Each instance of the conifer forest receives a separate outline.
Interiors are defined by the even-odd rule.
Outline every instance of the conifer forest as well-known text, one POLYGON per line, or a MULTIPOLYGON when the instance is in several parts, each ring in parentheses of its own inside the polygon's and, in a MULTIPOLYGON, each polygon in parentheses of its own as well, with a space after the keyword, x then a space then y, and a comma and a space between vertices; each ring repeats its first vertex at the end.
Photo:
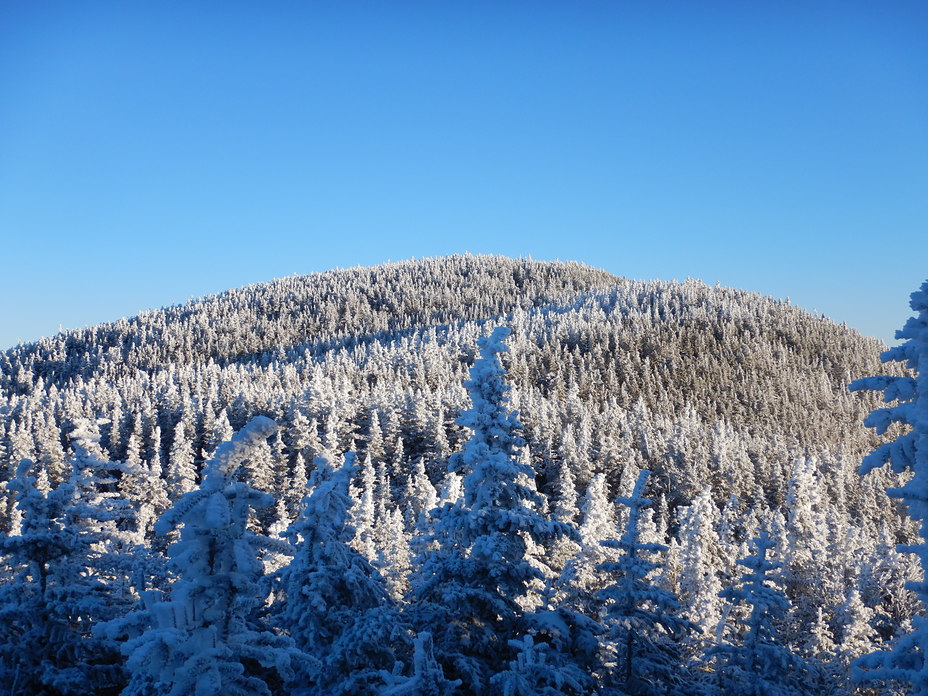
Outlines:
POLYGON ((634 282, 582 264, 464 255, 288 277, 24 344, 0 354, 0 696, 850 696, 928 696, 928 545, 928 282, 912 294, 912 316, 894 348, 784 301, 698 282, 634 282))

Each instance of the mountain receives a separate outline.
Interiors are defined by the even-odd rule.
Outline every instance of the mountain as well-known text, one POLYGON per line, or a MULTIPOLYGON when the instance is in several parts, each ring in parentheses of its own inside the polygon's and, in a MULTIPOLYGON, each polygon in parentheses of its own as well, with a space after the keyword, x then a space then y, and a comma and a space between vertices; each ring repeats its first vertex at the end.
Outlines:
MULTIPOLYGON (((782 558, 791 564, 787 590, 797 609, 787 635, 799 642, 821 607, 830 631, 839 637, 848 625, 841 604, 855 590, 870 610, 871 639, 891 637, 913 609, 901 585, 915 571, 902 559, 884 560, 894 542, 914 539, 914 530, 899 506, 884 495, 893 477, 879 469, 862 478, 855 472, 860 460, 878 441, 861 423, 877 403, 873 395, 848 393, 850 380, 883 371, 880 342, 780 300, 691 280, 683 282, 633 282, 581 264, 481 256, 453 256, 283 278, 22 345, 0 354, 0 479, 9 480, 22 457, 34 458, 54 486, 69 475, 70 434, 78 423, 97 423, 100 452, 111 460, 164 465, 164 479, 176 486, 185 465, 199 471, 207 454, 255 415, 270 416, 282 426, 263 471, 251 468, 252 483, 289 501, 291 514, 300 495, 289 489, 301 463, 355 449, 390 476, 392 504, 405 507, 418 461, 434 487, 441 485, 449 457, 466 436, 453 419, 468 405, 464 384, 478 338, 498 324, 512 327, 507 360, 512 406, 518 409, 538 489, 572 522, 581 523, 580 502, 596 474, 604 473, 610 497, 629 493, 639 470, 649 469, 664 542, 682 546, 681 530, 701 499, 712 511, 712 525, 728 552, 717 554, 713 573, 725 579, 737 575, 734 562, 759 526, 780 527, 782 558)), ((12 498, 5 493, 0 501, 0 528, 11 527, 12 498)), ((681 580, 671 573, 664 582, 678 592, 681 580)))

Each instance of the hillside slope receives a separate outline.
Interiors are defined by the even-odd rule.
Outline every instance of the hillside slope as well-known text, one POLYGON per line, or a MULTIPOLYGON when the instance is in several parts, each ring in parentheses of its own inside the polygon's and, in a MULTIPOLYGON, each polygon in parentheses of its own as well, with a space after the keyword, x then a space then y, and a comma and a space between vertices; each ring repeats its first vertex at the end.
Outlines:
MULTIPOLYGON (((651 469, 653 494, 661 498, 664 541, 672 541, 687 510, 701 494, 714 502, 717 526, 737 548, 766 520, 788 535, 799 505, 817 507, 832 540, 814 572, 832 574, 834 587, 797 584, 789 589, 801 608, 794 629, 797 635, 817 607, 824 607, 835 631, 839 630, 838 604, 855 587, 881 618, 873 628, 888 637, 911 609, 901 587, 912 566, 895 561, 889 578, 867 574, 891 539, 911 539, 913 530, 898 506, 884 496, 889 475, 879 470, 862 479, 855 470, 861 456, 876 443, 861 421, 876 404, 874 396, 847 392, 850 379, 881 372, 879 342, 783 302, 746 292, 692 282, 632 282, 580 264, 461 256, 286 278, 17 347, 0 356, 0 479, 7 479, 21 457, 35 458, 54 484, 68 475, 68 433, 80 421, 99 421, 101 449, 110 459, 160 465, 169 484, 186 465, 197 468, 216 445, 255 414, 269 415, 282 425, 282 435, 271 449, 261 484, 293 507, 301 494, 289 489, 301 462, 354 449, 389 476, 394 505, 407 506, 410 474, 420 458, 433 486, 440 485, 449 457, 465 436, 453 419, 468 403, 463 385, 476 338, 498 323, 512 326, 508 370, 538 484, 554 508, 579 522, 579 502, 593 476, 604 472, 612 495, 627 491, 641 468, 651 469)), ((734 574, 735 551, 716 568, 720 575, 734 574)), ((0 504, 0 525, 8 526, 11 500, 0 504)))

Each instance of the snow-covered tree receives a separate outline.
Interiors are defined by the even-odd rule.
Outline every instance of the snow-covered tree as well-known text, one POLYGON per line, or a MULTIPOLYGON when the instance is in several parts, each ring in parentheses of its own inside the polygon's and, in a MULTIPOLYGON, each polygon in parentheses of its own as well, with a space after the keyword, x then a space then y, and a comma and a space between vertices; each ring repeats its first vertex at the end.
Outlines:
POLYGON ((463 498, 441 508, 434 529, 435 549, 428 551, 423 564, 413 579, 412 597, 416 624, 434 631, 438 659, 452 677, 462 679, 464 693, 486 694, 490 677, 504 670, 516 656, 510 642, 529 633, 521 601, 534 582, 541 582, 544 574, 526 559, 526 537, 543 544, 560 534, 574 533, 568 525, 547 520, 534 509, 541 504, 537 493, 517 481, 522 474, 534 478, 534 471, 519 461, 524 442, 517 432, 521 427, 516 414, 507 408, 508 387, 499 355, 509 349, 503 343, 510 329, 498 326, 489 337, 478 339, 479 356, 470 371, 470 379, 466 384, 473 407, 462 413, 457 422, 472 432, 462 449, 451 456, 449 469, 463 474, 463 498))
POLYGON ((74 523, 75 510, 79 504, 75 487, 66 482, 45 494, 37 489, 35 477, 30 475, 34 463, 24 458, 9 485, 21 517, 18 534, 0 536, 0 552, 13 576, 0 585, 0 683, 11 696, 31 696, 35 694, 54 694, 64 696, 87 696, 118 688, 122 678, 117 649, 111 642, 90 635, 96 622, 113 618, 120 605, 113 601, 108 587, 95 577, 99 554, 91 550, 100 540, 74 523))
POLYGON ((853 588, 847 598, 837 610, 837 622, 840 627, 840 639, 839 650, 846 660, 858 657, 872 650, 875 633, 870 623, 873 618, 875 612, 864 604, 858 589, 853 588))
POLYGON ((806 629, 814 617, 818 607, 825 606, 833 607, 844 600, 844 576, 829 566, 835 544, 829 544, 826 493, 817 472, 821 462, 812 457, 800 457, 794 463, 787 483, 786 510, 786 555, 784 559, 783 582, 788 596, 797 598, 794 607, 796 634, 806 629))
POLYGON ((704 639, 713 635, 722 616, 722 603, 718 597, 722 587, 719 574, 722 564, 720 557, 721 545, 717 531, 719 512, 712 500, 711 491, 705 488, 696 498, 690 506, 681 510, 679 534, 680 541, 679 554, 680 563, 679 580, 679 594, 683 616, 698 626, 704 639))
POLYGON ((403 510, 407 525, 411 527, 416 526, 420 523, 422 516, 436 506, 438 499, 437 494, 427 475, 424 459, 420 457, 416 461, 411 472, 408 474, 407 481, 403 495, 403 510))
MULTIPOLYGON (((865 474, 889 461, 895 473, 911 472, 911 478, 902 487, 888 490, 889 495, 900 499, 907 505, 910 517, 919 522, 921 538, 919 543, 899 547, 900 552, 915 553, 920 560, 924 577, 928 575, 928 280, 912 294, 910 305, 917 315, 909 318, 903 329, 896 332, 896 339, 907 339, 903 343, 884 352, 880 357, 883 362, 899 361, 915 373, 911 376, 882 376, 860 379, 849 385, 852 391, 867 389, 883 391, 885 403, 900 402, 892 406, 876 410, 867 417, 865 424, 882 434, 896 423, 910 428, 892 441, 882 445, 862 460, 861 472, 865 474)), ((928 696, 928 620, 923 615, 912 618, 912 632, 898 638, 890 649, 876 652, 856 660, 855 679, 862 682, 896 682, 908 685, 911 696, 928 696)), ((928 582, 922 580, 908 585, 918 596, 923 606, 928 607, 928 582)))
POLYGON ((391 595, 398 599, 405 595, 409 587, 408 578, 412 563, 410 537, 405 528, 402 512, 397 508, 384 505, 378 518, 373 536, 373 541, 376 557, 372 563, 382 576, 391 595))
MULTIPOLYGON (((553 483, 554 502, 553 509, 553 517, 556 521, 571 525, 575 524, 579 515, 578 499, 574 475, 570 462, 562 459, 558 462, 555 472, 555 479, 553 483)), ((552 568, 565 574, 564 580, 569 584, 574 584, 575 576, 578 569, 569 567, 570 560, 575 558, 581 549, 580 545, 569 536, 561 536, 554 540, 548 552, 549 562, 552 568)), ((598 540, 592 542, 598 547, 598 540)))
POLYGON ((100 436, 96 424, 87 419, 77 423, 70 435, 73 454, 69 479, 75 493, 75 502, 70 512, 71 519, 70 524, 87 532, 95 539, 95 550, 112 555, 127 552, 128 548, 142 541, 132 532, 138 529, 137 511, 130 501, 139 492, 134 490, 130 496, 120 494, 131 482, 132 476, 138 472, 121 462, 112 462, 107 460, 99 443, 100 436))
POLYGON ((659 567, 647 557, 667 549, 659 544, 641 542, 640 525, 645 509, 651 505, 651 500, 643 496, 650 471, 642 469, 629 497, 618 497, 618 502, 629 509, 624 531, 619 540, 605 539, 601 545, 621 551, 618 560, 604 562, 598 567, 612 582, 597 594, 603 603, 602 611, 605 633, 612 656, 611 681, 631 694, 681 693, 681 685, 684 681, 682 656, 679 644, 681 637, 694 628, 689 622, 678 617, 678 600, 670 593, 654 584, 650 578, 659 567))
POLYGON ((567 563, 559 579, 559 583, 568 597, 571 604, 589 611, 593 594, 604 586, 608 582, 597 570, 602 563, 618 559, 618 551, 600 543, 615 536, 616 523, 613 505, 609 499, 605 474, 597 474, 589 483, 582 506, 583 518, 579 529, 580 545, 570 542, 573 547, 577 549, 576 554, 567 563))
POLYGON ((376 525, 376 508, 374 498, 375 493, 376 473, 370 455, 368 453, 359 467, 350 491, 353 499, 353 505, 351 511, 351 523, 355 530, 355 535, 351 545, 370 561, 374 561, 377 557, 374 540, 376 525))
POLYGON ((183 419, 178 421, 175 427, 173 440, 170 450, 167 471, 167 477, 171 497, 175 499, 194 489, 196 485, 197 474, 194 459, 193 447, 187 434, 185 421, 183 419))
POLYGON ((775 622, 789 611, 790 604, 784 593, 774 584, 775 580, 771 573, 782 566, 768 560, 767 553, 775 545, 766 532, 762 532, 754 541, 756 553, 737 562, 747 568, 738 587, 726 587, 719 595, 733 604, 742 603, 750 607, 750 615, 733 632, 729 639, 713 646, 707 652, 707 659, 715 663, 714 673, 711 678, 712 693, 724 696, 815 696, 806 679, 806 668, 802 660, 781 643, 775 622))
POLYGON ((289 638, 274 634, 259 616, 265 600, 259 585, 262 569, 258 557, 262 549, 280 547, 280 542, 258 536, 246 528, 251 507, 273 505, 272 497, 236 480, 236 472, 255 448, 275 433, 277 425, 266 417, 256 417, 228 442, 220 445, 205 468, 201 486, 183 495, 159 520, 154 531, 161 536, 179 528, 180 537, 168 550, 177 577, 163 601, 154 590, 143 593, 139 615, 108 626, 107 635, 128 639, 124 646, 131 678, 125 696, 215 694, 248 696, 271 695, 271 686, 293 677, 293 667, 307 662, 289 638), (133 635, 132 629, 147 621, 148 627, 139 635, 133 635))
POLYGON ((531 635, 525 635, 523 639, 510 641, 510 647, 517 651, 515 659, 510 661, 509 668, 492 676, 490 682, 493 693, 502 696, 572 696, 586 693, 583 684, 584 676, 575 665, 568 663, 564 665, 549 660, 550 645, 544 642, 536 644, 531 635))
POLYGON ((447 679, 441 666, 434 657, 434 647, 430 631, 421 631, 414 640, 414 651, 412 661, 412 675, 402 675, 403 663, 397 662, 392 673, 385 672, 380 673, 387 686, 379 692, 379 696, 453 696, 461 682, 457 680, 452 681, 447 679))
POLYGON ((367 559, 351 546, 354 530, 349 523, 352 500, 349 494, 349 485, 356 468, 353 453, 347 453, 342 467, 334 471, 325 458, 317 457, 301 513, 287 533, 296 550, 291 562, 276 574, 281 598, 271 606, 278 624, 289 632, 298 647, 314 658, 314 662, 306 667, 292 693, 296 695, 330 696, 375 694, 382 684, 381 671, 391 669, 396 661, 395 646, 402 646, 405 634, 383 580, 367 559))
POLYGON ((291 512, 296 512, 303 499, 308 479, 306 464, 302 453, 298 452, 295 457, 292 466, 292 471, 289 479, 285 496, 289 508, 291 512))

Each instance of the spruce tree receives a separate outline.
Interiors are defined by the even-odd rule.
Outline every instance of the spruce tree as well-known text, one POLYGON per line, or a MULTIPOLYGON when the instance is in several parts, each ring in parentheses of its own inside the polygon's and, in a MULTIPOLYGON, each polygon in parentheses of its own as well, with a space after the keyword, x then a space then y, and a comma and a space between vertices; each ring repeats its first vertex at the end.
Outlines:
POLYGON ((90 634, 96 622, 113 618, 120 607, 113 599, 108 586, 96 578, 102 555, 92 549, 102 541, 86 529, 73 523, 78 509, 89 512, 80 502, 74 484, 66 482, 45 494, 37 489, 31 460, 23 459, 8 487, 15 495, 19 521, 17 533, 0 537, 0 554, 13 575, 0 585, 0 682, 9 696, 31 696, 35 694, 54 694, 62 696, 86 696, 110 693, 119 688, 122 678, 116 645, 107 640, 90 634))
POLYGON ((435 658, 431 632, 421 631, 414 640, 414 651, 412 661, 412 675, 401 675, 403 666, 402 662, 397 662, 392 673, 384 671, 380 674, 387 685, 379 692, 379 696, 454 696, 461 680, 448 680, 445 676, 442 668, 435 658))
POLYGON ((503 696, 577 696, 587 693, 584 687, 584 676, 574 664, 560 664, 548 658, 552 647, 547 643, 535 643, 532 635, 526 635, 523 639, 510 641, 511 646, 516 652, 516 656, 509 664, 509 668, 494 675, 489 682, 494 693, 503 696))
POLYGON ((301 513, 286 534, 296 549, 292 561, 275 575, 281 598, 271 606, 277 623, 288 632, 299 648, 315 659, 303 669, 293 695, 331 696, 375 694, 382 684, 381 670, 392 669, 396 659, 394 646, 403 644, 404 632, 383 580, 367 559, 351 546, 355 530, 349 525, 352 500, 349 494, 350 481, 355 472, 354 453, 347 453, 342 467, 334 471, 325 458, 317 457, 301 513))
POLYGON ((781 568, 781 564, 768 561, 767 552, 776 545, 766 532, 762 532, 754 541, 756 553, 737 562, 747 568, 738 587, 727 587, 720 592, 720 596, 735 605, 742 603, 750 607, 750 614, 734 628, 730 641, 714 645, 707 652, 707 659, 716 663, 711 685, 713 694, 723 696, 815 696, 807 682, 807 670, 803 660, 781 643, 775 621, 789 612, 790 604, 784 593, 775 585, 771 573, 781 568))
POLYGON ((522 603, 534 582, 543 581, 543 573, 528 562, 526 537, 543 544, 560 534, 573 533, 568 525, 544 519, 533 507, 542 505, 537 493, 517 481, 522 474, 534 478, 534 470, 519 461, 524 442, 517 432, 522 428, 515 413, 508 409, 505 371, 498 356, 508 350, 503 342, 510 332, 508 328, 498 327, 489 336, 478 340, 479 356, 470 370, 470 380, 465 383, 473 405, 456 421, 472 432, 462 449, 451 456, 448 470, 463 474, 463 498, 440 509, 434 529, 435 548, 427 552, 422 568, 414 575, 412 595, 416 625, 435 631, 437 658, 451 678, 461 678, 463 694, 488 694, 490 676, 506 670, 516 655, 510 641, 522 638, 529 630, 522 603))
POLYGON ((676 597, 652 583, 651 577, 659 566, 646 557, 667 549, 659 544, 641 542, 640 526, 645 509, 651 505, 651 500, 643 496, 650 471, 642 469, 630 497, 619 497, 618 502, 629 509, 624 531, 619 540, 603 540, 601 545, 622 551, 617 561, 601 563, 597 568, 614 581, 598 593, 599 599, 604 602, 602 610, 606 639, 613 656, 610 682, 633 694, 684 693, 683 659, 679 643, 681 637, 695 628, 691 623, 678 617, 678 603, 676 597))
MULTIPOLYGON (((903 376, 880 376, 861 379, 850 384, 851 391, 863 389, 883 391, 885 403, 898 402, 894 405, 873 411, 863 422, 883 435, 894 423, 909 427, 895 439, 880 446, 863 459, 860 472, 864 474, 889 462, 895 474, 910 473, 911 477, 902 487, 888 489, 888 494, 903 501, 907 505, 910 517, 919 522, 921 539, 919 543, 899 547, 899 552, 916 554, 921 564, 923 576, 928 575, 928 280, 912 294, 910 305, 917 315, 909 318, 903 329, 896 332, 896 338, 905 342, 882 353, 882 362, 902 361, 914 374, 903 376)), ((891 649, 878 651, 857 659, 853 677, 860 682, 894 682, 908 686, 910 696, 928 696, 928 618, 916 615, 912 620, 912 631, 896 639, 891 649)), ((928 608, 928 582, 922 580, 909 582, 906 586, 916 593, 923 606, 928 608)))
POLYGON ((170 495, 173 500, 195 489, 197 476, 192 445, 187 435, 185 422, 182 418, 176 423, 173 440, 169 455, 167 474, 170 495))
POLYGON ((718 597, 722 587, 719 574, 722 564, 720 556, 721 545, 716 526, 720 514, 712 500, 711 491, 707 488, 700 493, 689 507, 680 510, 679 547, 680 564, 679 581, 679 594, 683 616, 698 626, 701 639, 697 643, 713 635, 722 616, 722 604, 718 597))
POLYGON ((222 694, 226 696, 266 696, 293 675, 293 667, 307 661, 288 638, 273 633, 260 616, 265 596, 259 585, 262 569, 258 556, 263 549, 280 548, 280 543, 254 534, 247 529, 249 511, 256 506, 271 506, 273 498, 235 479, 242 462, 277 429, 275 422, 259 415, 229 441, 221 445, 206 466, 201 486, 184 494, 160 519, 154 529, 159 536, 179 529, 179 538, 168 550, 177 578, 163 601, 155 591, 145 592, 137 615, 107 627, 109 636, 127 638, 124 648, 131 677, 124 696, 186 696, 190 694, 222 694), (133 629, 148 623, 138 636, 133 629))
POLYGON ((601 543, 615 536, 616 521, 614 508, 609 499, 605 474, 596 474, 587 489, 582 507, 583 519, 579 531, 580 543, 576 555, 567 563, 559 580, 565 591, 581 606, 589 606, 588 601, 593 593, 604 587, 607 581, 597 571, 601 564, 618 559, 618 551, 601 543))

